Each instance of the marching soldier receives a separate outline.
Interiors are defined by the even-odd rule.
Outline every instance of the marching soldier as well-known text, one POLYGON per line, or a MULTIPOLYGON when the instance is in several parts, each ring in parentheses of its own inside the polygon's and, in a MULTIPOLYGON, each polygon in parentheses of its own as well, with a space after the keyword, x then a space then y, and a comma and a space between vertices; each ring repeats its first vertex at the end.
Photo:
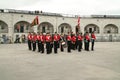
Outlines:
POLYGON ((92 43, 91 48, 92 52, 94 49, 94 44, 96 37, 94 33, 94 30, 91 34, 91 43, 92 43))
POLYGON ((88 50, 86 48, 86 37, 85 39, 86 34, 85 32, 83 37, 84 39, 84 50, 88 50))
POLYGON ((67 51, 70 52, 71 52, 71 35, 68 31, 68 34, 66 38, 67 42, 67 47, 68 45, 67 51))
POLYGON ((78 41, 78 51, 80 52, 82 48, 82 35, 80 34, 79 33, 77 37, 78 41))
POLYGON ((89 47, 90 37, 88 32, 86 32, 85 37, 85 43, 86 49, 84 50, 89 51, 89 47))
POLYGON ((56 31, 53 37, 54 45, 54 53, 57 53, 57 49, 59 45, 59 35, 57 33, 56 31))
POLYGON ((44 53, 44 47, 45 37, 42 32, 37 36, 37 38, 39 43, 38 48, 38 50, 39 52, 44 53), (43 52, 41 52, 41 51, 42 51, 43 52))
POLYGON ((40 45, 40 33, 38 32, 37 36, 37 40, 38 48, 38 52, 42 51, 41 50, 40 45))
POLYGON ((35 32, 34 31, 32 38, 33 47, 33 51, 37 50, 36 49, 36 46, 37 36, 35 32))
POLYGON ((76 38, 75 49, 78 49, 78 37, 77 37, 79 33, 77 31, 76 36, 76 38))
POLYGON ((60 46, 60 39, 61 39, 59 34, 57 34, 58 38, 58 49, 60 46))
POLYGON ((76 48, 76 38, 75 34, 73 34, 71 39, 72 43, 72 49, 75 50, 76 48))
POLYGON ((60 48, 61 52, 64 52, 64 48, 65 42, 64 34, 61 34, 60 39, 60 48))
POLYGON ((40 36, 40 47, 42 52, 40 53, 44 53, 44 47, 45 37, 41 31, 40 36))
POLYGON ((28 42, 28 46, 29 50, 33 50, 31 48, 32 39, 32 35, 29 31, 28 37, 27 35, 28 42))
POLYGON ((51 34, 50 33, 51 38, 50 47, 50 53, 52 53, 52 49, 54 44, 53 43, 53 36, 55 35, 51 34))
POLYGON ((46 43, 46 50, 47 54, 50 54, 51 52, 51 44, 50 44, 52 40, 52 38, 50 34, 51 33, 47 33, 45 37, 46 43))
POLYGON ((81 50, 82 48, 83 50, 83 39, 84 37, 82 33, 80 33, 80 34, 82 38, 81 50))

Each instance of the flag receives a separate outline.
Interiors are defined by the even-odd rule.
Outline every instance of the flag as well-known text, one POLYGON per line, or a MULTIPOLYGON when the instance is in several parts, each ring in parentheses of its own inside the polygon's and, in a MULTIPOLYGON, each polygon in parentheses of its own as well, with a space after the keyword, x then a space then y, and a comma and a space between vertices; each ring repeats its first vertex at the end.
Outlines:
POLYGON ((80 17, 78 17, 78 27, 80 30, 80 17))
POLYGON ((37 15, 33 21, 32 20, 31 26, 34 26, 39 24, 38 16, 37 15))

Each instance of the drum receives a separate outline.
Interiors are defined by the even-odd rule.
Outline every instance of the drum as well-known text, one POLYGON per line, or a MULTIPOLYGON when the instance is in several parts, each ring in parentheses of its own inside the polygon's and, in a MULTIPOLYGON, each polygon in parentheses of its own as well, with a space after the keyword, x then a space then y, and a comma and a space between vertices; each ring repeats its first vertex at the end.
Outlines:
POLYGON ((65 44, 64 40, 61 44, 64 45, 65 45, 65 44))

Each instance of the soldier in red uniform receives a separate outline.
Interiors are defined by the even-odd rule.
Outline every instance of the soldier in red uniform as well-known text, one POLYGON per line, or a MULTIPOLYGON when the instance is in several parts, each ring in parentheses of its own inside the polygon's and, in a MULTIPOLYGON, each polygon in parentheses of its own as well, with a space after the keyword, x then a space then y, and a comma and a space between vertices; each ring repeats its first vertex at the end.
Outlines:
POLYGON ((50 44, 52 40, 52 38, 50 34, 51 33, 47 33, 45 37, 46 43, 46 50, 47 54, 50 54, 51 52, 51 44, 50 44))
POLYGON ((68 31, 68 34, 66 38, 67 42, 67 47, 68 45, 67 51, 70 52, 71 52, 71 35, 68 31))
POLYGON ((40 47, 42 52, 40 53, 44 53, 44 49, 45 37, 41 31, 39 38, 40 36, 40 47))
POLYGON ((31 46, 32 40, 32 35, 29 31, 28 37, 27 35, 28 43, 28 49, 31 50, 32 50, 31 46))
POLYGON ((32 38, 33 47, 33 51, 37 50, 36 49, 36 46, 37 36, 35 32, 34 31, 32 38))
POLYGON ((78 51, 80 52, 82 48, 82 41, 83 39, 81 34, 79 33, 77 37, 78 41, 78 51))
POLYGON ((92 52, 94 49, 94 43, 96 39, 96 37, 94 33, 94 30, 91 34, 91 44, 92 42, 91 48, 92 52))
POLYGON ((57 33, 56 31, 53 37, 54 45, 54 53, 57 53, 57 49, 59 45, 59 35, 57 33))
POLYGON ((80 33, 80 34, 82 38, 81 50, 82 48, 83 50, 83 39, 84 37, 82 33, 80 33))
POLYGON ((89 51, 89 47, 90 37, 88 32, 86 32, 85 37, 85 41, 86 49, 84 50, 89 51))
POLYGON ((40 33, 38 32, 37 36, 37 40, 38 48, 38 52, 42 51, 41 50, 40 45, 40 33))
POLYGON ((71 38, 72 44, 72 49, 75 50, 76 48, 75 43, 76 45, 76 37, 74 33, 71 38))
POLYGON ((58 48, 60 48, 60 40, 61 38, 59 34, 57 34, 58 36, 58 48))
POLYGON ((76 33, 76 38, 75 49, 78 49, 78 36, 79 32, 76 33))

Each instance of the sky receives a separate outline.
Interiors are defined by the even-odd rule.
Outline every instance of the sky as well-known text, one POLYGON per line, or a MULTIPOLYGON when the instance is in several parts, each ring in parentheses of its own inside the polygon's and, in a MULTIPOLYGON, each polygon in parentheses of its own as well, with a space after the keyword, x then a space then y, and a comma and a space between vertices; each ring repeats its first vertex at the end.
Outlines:
POLYGON ((0 9, 11 9, 24 10, 28 10, 32 11, 37 10, 45 12, 58 13, 66 14, 81 15, 120 15, 120 0, 1 0, 0 3, 0 9))

